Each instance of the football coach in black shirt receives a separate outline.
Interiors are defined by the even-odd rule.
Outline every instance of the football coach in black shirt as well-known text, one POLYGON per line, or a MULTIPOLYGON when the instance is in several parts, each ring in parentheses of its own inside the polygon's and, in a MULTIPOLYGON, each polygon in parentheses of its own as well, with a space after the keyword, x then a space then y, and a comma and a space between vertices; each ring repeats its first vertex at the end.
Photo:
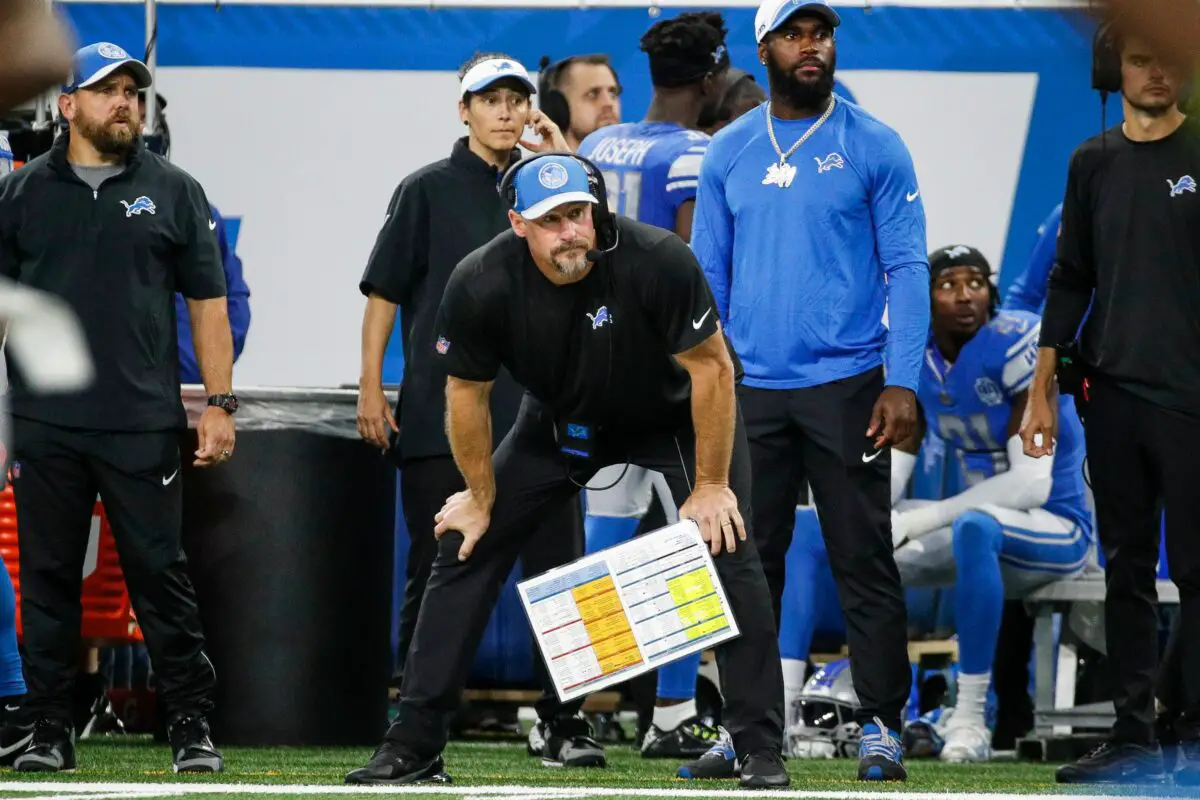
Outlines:
MULTIPOLYGON (((446 372, 443 361, 435 349, 435 319, 449 275, 461 259, 509 227, 504 204, 497 190, 505 169, 520 158, 519 143, 534 149, 567 148, 561 132, 548 117, 530 105, 535 86, 522 64, 502 53, 481 53, 460 69, 459 114, 468 134, 455 141, 449 156, 409 174, 395 190, 359 287, 367 299, 363 322, 358 428, 364 440, 390 452, 400 469, 401 494, 409 541, 404 602, 400 613, 395 686, 399 686, 436 550, 435 516, 447 498, 465 488, 444 429, 446 372), (398 426, 382 388, 382 360, 399 308, 406 359, 398 426), (537 146, 521 138, 528 126, 543 137, 537 146)), ((530 576, 583 553, 583 514, 577 501, 563 503, 523 554, 524 572, 530 576)), ((497 446, 515 420, 524 390, 502 369, 490 394, 494 442, 497 446)), ((534 753, 563 766, 594 766, 606 760, 602 748, 583 729, 566 747, 534 753)), ((535 679, 552 688, 535 658, 535 679)), ((545 709, 551 695, 536 705, 545 709)))
POLYGON ((579 491, 602 466, 630 463, 663 473, 682 515, 696 520, 711 550, 742 635, 718 648, 726 725, 741 763, 744 787, 779 787, 789 783, 782 761, 782 678, 769 591, 749 531, 750 471, 748 448, 734 393, 737 368, 714 313, 714 301, 701 269, 687 246, 674 233, 610 214, 601 177, 589 161, 570 154, 543 154, 512 166, 500 188, 508 203, 511 228, 465 258, 452 273, 440 307, 435 348, 448 374, 446 423, 453 455, 468 488, 449 498, 437 517, 440 543, 404 677, 399 714, 370 763, 346 777, 350 783, 413 782, 439 773, 448 725, 499 590, 536 523, 579 491), (516 424, 492 457, 488 395, 501 365, 527 390, 516 424))
POLYGON ((197 604, 181 546, 182 511, 180 434, 187 426, 179 386, 174 293, 188 297, 197 356, 210 400, 198 424, 197 466, 219 465, 233 454, 235 397, 231 394, 232 338, 226 309, 224 271, 206 196, 194 178, 146 149, 139 135, 138 90, 150 84, 150 71, 115 45, 100 42, 77 51, 72 79, 59 97, 59 111, 69 124, 47 153, 0 180, 0 274, 65 299, 80 319, 95 363, 96 381, 82 393, 41 397, 28 390, 20 371, 9 362, 13 484, 18 520, 21 603, 28 691, 22 711, 37 722, 32 741, 13 766, 19 771, 55 771, 75 768, 70 691, 79 650, 81 581, 94 503, 99 494, 111 524, 129 593, 156 673, 176 771, 220 771, 223 760, 210 741, 206 716, 211 709, 216 674, 206 654, 197 604))
POLYGON ((1188 76, 1187 66, 1170 64, 1142 39, 1102 31, 1097 40, 1098 82, 1122 93, 1123 123, 1080 145, 1070 161, 1055 265, 1050 274, 1037 365, 1021 434, 1029 456, 1050 454, 1057 429, 1054 398, 1056 373, 1061 389, 1074 392, 1085 424, 1088 469, 1094 494, 1099 539, 1106 557, 1106 637, 1113 675, 1116 718, 1111 740, 1079 761, 1059 768, 1059 782, 1162 782, 1165 778, 1162 752, 1155 736, 1154 694, 1158 649, 1155 581, 1160 539, 1160 510, 1165 510, 1166 542, 1171 577, 1180 590, 1183 706, 1175 729, 1181 741, 1179 785, 1200 785, 1200 522, 1200 460, 1195 455, 1200 436, 1200 170, 1200 124, 1181 113, 1177 105, 1188 76), (1073 342, 1086 315, 1075 355, 1073 342), (1086 375, 1086 389, 1078 386, 1080 373, 1086 375))

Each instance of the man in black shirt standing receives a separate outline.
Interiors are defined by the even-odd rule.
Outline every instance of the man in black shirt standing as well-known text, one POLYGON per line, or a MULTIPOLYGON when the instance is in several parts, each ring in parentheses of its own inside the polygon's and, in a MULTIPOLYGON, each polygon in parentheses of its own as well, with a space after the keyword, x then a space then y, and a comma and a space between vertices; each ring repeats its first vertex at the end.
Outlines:
POLYGON ((782 679, 770 596, 749 531, 750 459, 734 393, 737 369, 715 316, 711 291, 691 251, 674 233, 610 214, 600 173, 588 161, 573 155, 549 153, 511 167, 503 186, 512 227, 463 260, 451 275, 439 312, 435 348, 447 374, 447 428, 452 449, 467 488, 449 498, 437 517, 438 551, 405 672, 399 715, 370 763, 346 777, 349 783, 401 783, 421 780, 441 772, 447 725, 499 589, 536 523, 576 494, 601 467, 629 462, 664 474, 683 517, 695 518, 710 548, 742 635, 718 648, 726 724, 742 766, 742 785, 762 788, 788 785, 782 761, 782 679), (488 398, 501 365, 527 390, 517 421, 492 458, 488 398))
POLYGON ((28 690, 23 711, 36 721, 33 741, 15 763, 17 771, 57 771, 76 767, 69 695, 79 650, 81 579, 94 503, 98 493, 111 523, 129 593, 150 654, 164 704, 175 771, 219 772, 223 760, 210 741, 206 716, 211 710, 216 673, 203 650, 204 637, 181 543, 182 507, 179 437, 187 422, 180 396, 174 299, 177 289, 188 299, 196 351, 210 399, 199 423, 195 466, 219 465, 233 455, 236 399, 231 392, 232 340, 226 307, 224 274, 205 192, 191 176, 146 149, 139 134, 138 89, 150 85, 150 70, 112 43, 97 43, 77 51, 72 79, 59 98, 59 111, 69 124, 48 152, 0 181, 0 274, 65 299, 80 319, 95 361, 96 381, 83 392, 42 397, 31 392, 19 367, 9 366, 13 442, 12 471, 19 532, 21 604, 28 690))
MULTIPOLYGON (((400 469, 402 503, 410 540, 394 685, 399 686, 437 546, 433 518, 447 498, 465 487, 454 462, 444 426, 446 370, 435 349, 435 316, 450 274, 460 260, 507 228, 506 208, 496 189, 506 167, 520 158, 518 143, 533 149, 567 146, 558 128, 529 102, 535 87, 523 65, 503 53, 475 55, 460 71, 459 115, 469 133, 456 141, 450 155, 407 176, 395 191, 359 288, 368 299, 364 314, 358 426, 363 439, 382 449, 392 448, 400 469), (382 388, 382 363, 398 308, 404 327, 405 372, 397 425, 382 388), (526 127, 533 127, 543 138, 537 145, 521 139, 526 127)), ((528 576, 583 554, 582 512, 577 501, 564 503, 546 522, 522 559, 528 576)), ((498 445, 516 418, 523 390, 506 372, 498 375, 491 398, 494 445, 498 445)), ((572 766, 602 764, 606 758, 598 743, 582 732, 565 752, 535 753, 559 765, 572 766)), ((539 660, 534 657, 535 678, 548 684, 539 660)), ((549 697, 537 706, 546 710, 549 697)))
POLYGON ((1125 122, 1080 145, 1070 161, 1056 262, 1049 279, 1036 372, 1021 433, 1027 455, 1040 456, 1052 452, 1057 428, 1054 399, 1056 371, 1062 389, 1076 391, 1085 426, 1090 478, 1094 492, 1099 536, 1106 558, 1106 638, 1114 672, 1116 721, 1110 743, 1058 771, 1059 782, 1161 782, 1164 778, 1162 753, 1154 734, 1154 685, 1158 651, 1155 582, 1161 508, 1165 508, 1167 546, 1171 575, 1181 594, 1184 700, 1181 739, 1187 765, 1175 776, 1178 784, 1200 784, 1200 543, 1195 534, 1200 528, 1200 462, 1194 455, 1200 436, 1200 193, 1200 128, 1176 107, 1188 69, 1164 61, 1142 39, 1110 35, 1100 37, 1100 59, 1110 42, 1113 73, 1121 88, 1125 122), (1060 351, 1069 351, 1086 314, 1072 371, 1059 370, 1060 351), (1081 367, 1087 383, 1076 390, 1072 376, 1081 367))

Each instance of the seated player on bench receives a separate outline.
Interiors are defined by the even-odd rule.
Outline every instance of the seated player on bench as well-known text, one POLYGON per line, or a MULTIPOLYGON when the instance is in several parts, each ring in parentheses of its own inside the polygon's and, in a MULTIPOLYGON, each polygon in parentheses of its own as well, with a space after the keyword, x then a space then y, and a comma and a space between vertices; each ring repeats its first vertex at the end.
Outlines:
POLYGON ((923 424, 913 437, 892 450, 893 531, 897 564, 906 587, 955 586, 960 662, 956 707, 938 722, 942 761, 986 761, 991 755, 991 735, 984 712, 1005 598, 1021 598, 1040 586, 1081 573, 1090 558, 1095 536, 1083 480, 1084 436, 1071 396, 1059 396, 1059 436, 1052 456, 1036 459, 1026 456, 1018 434, 1036 362, 1040 317, 1025 311, 996 310, 996 292, 989 263, 977 249, 958 244, 930 254, 932 329, 918 388, 923 424), (946 442, 947 458, 957 461, 969 488, 942 501, 898 501, 912 473, 919 444, 928 428, 946 442))

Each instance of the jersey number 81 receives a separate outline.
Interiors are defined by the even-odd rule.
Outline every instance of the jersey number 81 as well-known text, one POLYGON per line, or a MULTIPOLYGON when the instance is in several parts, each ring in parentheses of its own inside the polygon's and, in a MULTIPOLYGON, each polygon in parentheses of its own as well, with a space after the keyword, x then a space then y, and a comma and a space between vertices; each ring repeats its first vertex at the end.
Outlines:
POLYGON ((637 171, 631 171, 603 170, 602 175, 607 193, 609 209, 611 213, 625 216, 634 220, 638 220, 638 215, 641 184, 641 173, 637 171))

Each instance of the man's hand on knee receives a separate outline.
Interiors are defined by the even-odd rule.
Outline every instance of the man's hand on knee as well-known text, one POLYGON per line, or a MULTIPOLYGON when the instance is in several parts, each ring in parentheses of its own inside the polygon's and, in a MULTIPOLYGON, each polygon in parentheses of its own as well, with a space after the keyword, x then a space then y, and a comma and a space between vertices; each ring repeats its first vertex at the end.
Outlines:
POLYGON ((698 485, 680 510, 680 517, 695 521, 704 540, 710 543, 712 555, 717 555, 722 551, 722 546, 730 552, 735 552, 738 538, 745 542, 746 536, 745 527, 737 507, 737 498, 728 486, 715 484, 698 485))
POLYGON ((436 525, 434 531, 435 537, 439 539, 448 531, 457 531, 463 535, 463 542, 459 551, 459 560, 464 561, 471 555, 477 542, 482 538, 490 523, 490 510, 483 507, 474 497, 470 489, 455 494, 448 498, 442 508, 435 516, 436 525))

